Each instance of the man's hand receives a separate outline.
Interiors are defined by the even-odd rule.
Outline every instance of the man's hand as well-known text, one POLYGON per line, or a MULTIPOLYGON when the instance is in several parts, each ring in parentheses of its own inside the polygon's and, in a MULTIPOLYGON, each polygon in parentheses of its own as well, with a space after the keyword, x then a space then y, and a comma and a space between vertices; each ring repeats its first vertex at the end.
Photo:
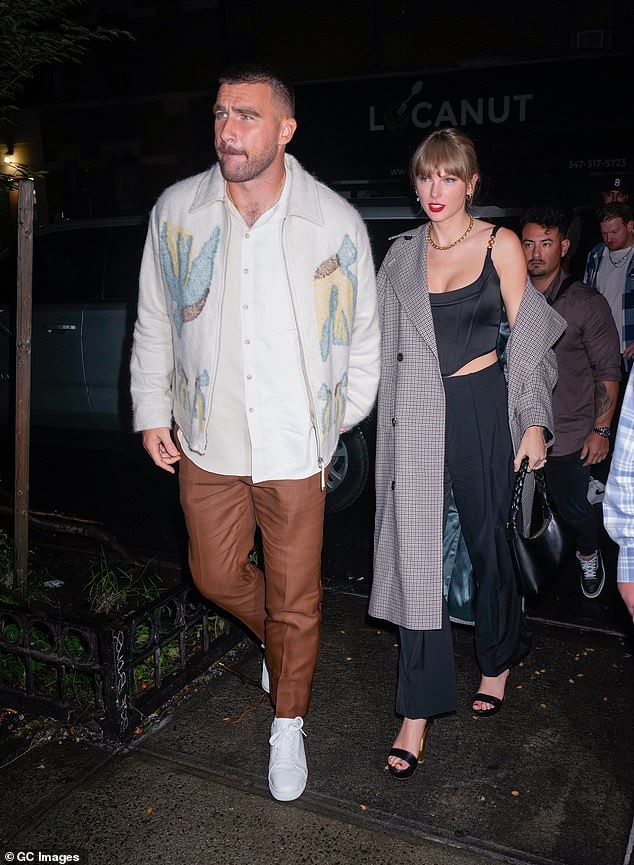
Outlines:
POLYGON ((168 427, 162 427, 142 431, 142 441, 143 445, 155 464, 160 468, 174 475, 175 471, 172 465, 180 460, 180 454, 172 439, 171 432, 168 427))
POLYGON ((584 460, 583 465, 587 466, 599 463, 605 459, 609 451, 609 439, 601 436, 591 431, 585 441, 580 454, 580 459, 584 460))
POLYGON ((627 358, 634 358, 634 341, 630 341, 626 346, 622 355, 627 358))
POLYGON ((514 466, 514 472, 519 471, 522 461, 525 456, 529 457, 528 472, 541 468, 545 465, 547 452, 542 426, 531 426, 526 429, 515 457, 514 466))
POLYGON ((630 582, 617 582, 618 589, 631 617, 634 619, 634 583, 630 582))

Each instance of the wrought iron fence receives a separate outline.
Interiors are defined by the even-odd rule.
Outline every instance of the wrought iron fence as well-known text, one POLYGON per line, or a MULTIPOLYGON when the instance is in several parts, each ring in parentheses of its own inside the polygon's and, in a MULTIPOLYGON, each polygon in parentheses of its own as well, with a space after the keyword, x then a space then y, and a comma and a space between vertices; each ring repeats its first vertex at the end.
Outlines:
POLYGON ((124 742, 147 717, 242 638, 245 632, 221 618, 190 584, 179 586, 146 606, 115 620, 97 616, 87 619, 67 614, 31 609, 0 602, 0 703, 14 709, 77 722, 96 721, 107 738, 124 742))

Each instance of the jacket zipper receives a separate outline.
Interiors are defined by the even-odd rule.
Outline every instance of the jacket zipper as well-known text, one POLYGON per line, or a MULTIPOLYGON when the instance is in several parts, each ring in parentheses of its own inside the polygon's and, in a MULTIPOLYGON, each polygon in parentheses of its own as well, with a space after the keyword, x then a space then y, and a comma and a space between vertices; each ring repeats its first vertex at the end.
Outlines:
MULTIPOLYGON (((210 383, 207 412, 205 420, 205 450, 207 446, 207 431, 212 408, 213 398, 217 376, 217 369, 220 352, 220 323, 218 326, 218 334, 217 345, 214 364, 214 374, 213 379, 210 383)), ((221 287, 218 322, 222 323, 222 312, 226 290, 226 283, 228 264, 228 253, 231 230, 231 219, 225 214, 226 218, 227 232, 227 242, 225 248, 225 257, 223 265, 223 273, 221 287)))
POLYGON ((284 217, 282 225, 282 250, 284 265, 292 308, 297 330, 300 353, 301 368, 307 395, 313 431, 315 435, 318 455, 317 461, 320 474, 320 487, 323 492, 325 488, 325 463, 322 454, 322 444, 317 423, 318 416, 307 372, 303 339, 296 306, 288 265, 286 250, 286 226, 287 218, 284 217))

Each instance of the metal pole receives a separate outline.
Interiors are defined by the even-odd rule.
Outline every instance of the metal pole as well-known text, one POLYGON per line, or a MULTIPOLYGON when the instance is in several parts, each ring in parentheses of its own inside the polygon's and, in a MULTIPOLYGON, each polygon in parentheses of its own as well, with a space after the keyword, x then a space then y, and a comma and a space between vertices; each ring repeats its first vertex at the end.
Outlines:
POLYGON ((14 552, 14 592, 23 604, 27 601, 29 498, 30 391, 31 379, 32 291, 32 264, 34 197, 34 181, 22 179, 19 183, 18 203, 17 278, 16 341, 15 471, 14 552))

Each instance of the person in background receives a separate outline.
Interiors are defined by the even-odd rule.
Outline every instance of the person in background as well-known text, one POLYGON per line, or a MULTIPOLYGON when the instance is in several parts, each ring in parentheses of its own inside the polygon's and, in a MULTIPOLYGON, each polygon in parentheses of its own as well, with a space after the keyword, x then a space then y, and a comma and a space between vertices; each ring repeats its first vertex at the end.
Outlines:
POLYGON ((601 239, 597 217, 597 207, 614 203, 629 204, 629 178, 624 175, 602 178, 598 188, 597 203, 590 206, 575 207, 573 217, 566 231, 566 236, 570 243, 569 250, 562 264, 566 271, 577 278, 583 281, 587 259, 589 252, 601 239))
POLYGON ((452 490, 475 576, 475 647, 481 682, 469 704, 472 712, 487 718, 501 709, 510 668, 530 650, 530 636, 523 613, 505 531, 515 474, 525 456, 530 470, 543 467, 553 430, 551 395, 556 379, 556 360, 551 349, 566 324, 528 281, 523 249, 515 232, 474 218, 468 211, 481 174, 472 140, 458 128, 444 128, 431 133, 414 152, 409 173, 429 222, 394 239, 377 277, 382 338, 377 427, 375 551, 369 615, 398 625, 401 646, 395 711, 404 718, 387 760, 390 773, 400 780, 411 776, 422 757, 431 718, 456 709, 451 629, 443 589, 443 527, 452 490), (511 330, 508 351, 508 387, 496 348, 504 303, 511 330))
POLYGON ((565 237, 566 219, 561 211, 546 206, 529 209, 522 219, 521 238, 531 282, 567 323, 566 330, 554 346, 558 367, 558 380, 553 392, 553 410, 556 439, 550 451, 544 471, 548 490, 561 517, 577 531, 577 556, 580 566, 581 590, 586 598, 597 598, 604 587, 605 571, 599 545, 599 529, 594 510, 588 499, 588 488, 591 467, 605 460, 609 452, 610 426, 618 397, 621 361, 618 335, 607 300, 597 292, 563 271, 561 263, 569 248, 569 240, 565 237))
POLYGON ((587 259, 584 282, 598 291, 608 300, 620 339, 620 347, 623 358, 624 384, 627 379, 634 351, 634 221, 630 205, 623 203, 609 203, 598 209, 597 215, 603 240, 590 251, 587 259))
POLYGON ((608 476, 603 503, 603 512, 605 529, 614 542, 619 545, 617 569, 617 586, 629 613, 634 622, 634 377, 630 376, 625 392, 616 437, 610 470, 608 476))
POLYGON ((629 204, 629 191, 625 177, 621 176, 611 177, 608 183, 603 184, 603 189, 601 194, 602 200, 602 205, 613 204, 611 203, 629 204))
POLYGON ((260 65, 248 64, 231 68, 221 76, 213 112, 217 165, 164 191, 152 211, 142 265, 131 365, 134 426, 156 466, 171 473, 178 462, 180 495, 189 537, 189 561, 193 580, 201 594, 242 622, 266 646, 262 682, 275 708, 269 743, 269 789, 276 800, 295 800, 304 790, 308 776, 302 723, 309 706, 318 653, 321 609, 321 549, 328 467, 342 429, 357 425, 374 406, 379 376, 379 342, 375 273, 367 230, 357 211, 284 152, 296 131, 293 90, 278 74, 260 65), (250 559, 257 525, 262 532, 264 571, 250 559))

